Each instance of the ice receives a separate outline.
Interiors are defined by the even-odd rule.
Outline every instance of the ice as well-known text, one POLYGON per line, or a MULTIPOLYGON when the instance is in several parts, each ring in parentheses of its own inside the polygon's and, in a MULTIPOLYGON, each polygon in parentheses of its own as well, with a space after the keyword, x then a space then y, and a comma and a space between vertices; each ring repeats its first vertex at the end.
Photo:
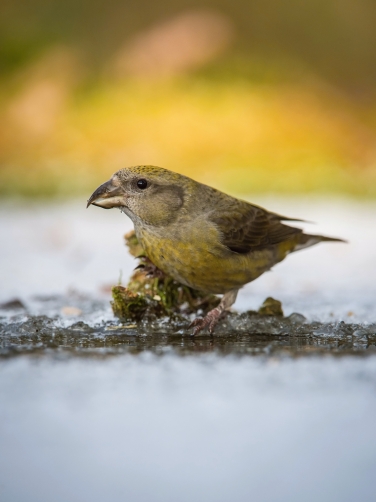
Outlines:
MULTIPOLYGON (((54 310, 50 307, 49 315, 38 315, 18 314, 0 319, 0 357, 8 357, 22 354, 47 355, 53 350, 67 354, 84 355, 94 355, 99 351, 103 355, 151 351, 157 354, 168 349, 179 355, 201 352, 214 352, 218 354, 267 355, 300 355, 327 352, 339 354, 358 353, 370 353, 376 349, 376 323, 322 322, 315 321, 310 322, 297 312, 287 317, 262 316, 254 313, 230 314, 217 326, 214 337, 204 333, 193 338, 189 318, 146 318, 138 323, 106 319, 106 304, 100 309, 97 300, 92 301, 98 310, 93 321, 89 298, 82 298, 74 303, 80 310, 89 312, 73 319, 65 319, 51 313, 61 311, 58 297, 54 297, 54 310)), ((60 305, 66 304, 66 297, 61 296, 60 305)))

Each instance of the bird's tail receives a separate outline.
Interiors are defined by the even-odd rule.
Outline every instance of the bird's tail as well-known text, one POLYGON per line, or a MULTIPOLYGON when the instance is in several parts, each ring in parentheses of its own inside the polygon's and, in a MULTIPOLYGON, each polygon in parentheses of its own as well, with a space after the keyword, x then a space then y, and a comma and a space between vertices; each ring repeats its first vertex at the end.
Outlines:
POLYGON ((299 233, 299 239, 294 251, 297 251, 314 245, 320 242, 340 242, 345 243, 348 241, 338 238, 330 237, 318 235, 314 235, 301 233, 300 235, 299 233))

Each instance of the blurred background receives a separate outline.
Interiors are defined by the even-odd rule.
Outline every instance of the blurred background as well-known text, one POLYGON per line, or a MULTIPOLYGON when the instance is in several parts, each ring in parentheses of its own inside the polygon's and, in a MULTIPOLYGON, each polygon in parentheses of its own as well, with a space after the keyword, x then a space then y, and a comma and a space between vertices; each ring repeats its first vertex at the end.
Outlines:
POLYGON ((2 0, 0 8, 0 191, 3 196, 42 197, 88 195, 113 172, 122 167, 135 164, 155 164, 174 170, 234 193, 320 193, 372 197, 376 196, 376 3, 372 0, 258 0, 251 2, 243 0, 163 0, 159 2, 148 0, 2 0))
MULTIPOLYGON (((369 334, 375 325, 376 261, 376 0, 1 0, 0 9, 0 343, 0 499, 9 502, 81 501, 222 502, 298 502, 375 501, 376 441, 376 356, 360 358, 360 353, 376 353, 369 334), (221 339, 211 338, 206 346, 180 333, 182 347, 191 347, 191 357, 181 357, 151 333, 158 355, 120 356, 129 344, 120 338, 112 344, 98 327, 106 325, 111 335, 118 326, 109 304, 111 286, 121 282, 125 285, 137 262, 129 255, 122 236, 133 227, 121 212, 85 207, 88 196, 116 170, 134 164, 153 164, 174 170, 285 215, 318 222, 316 226, 301 223, 308 232, 346 238, 350 244, 326 243, 291 257, 240 291, 235 310, 257 309, 268 295, 281 301, 286 316, 298 311, 309 320, 325 323, 306 343, 323 349, 317 357, 289 358, 287 336, 278 336, 282 356, 274 357, 273 341, 242 358, 220 356, 221 339), (353 358, 328 358, 338 348, 355 352, 353 358), (21 344, 30 357, 16 357, 21 344), (42 350, 40 340, 51 340, 51 345, 42 350), (57 341, 59 330, 66 330, 61 342, 57 341), (88 342, 85 325, 95 342, 88 342)), ((252 325, 248 342, 236 337, 233 347, 253 347, 252 325)), ((151 335, 147 331, 136 338, 141 345, 151 335)), ((304 344, 297 338, 291 344, 304 344)))

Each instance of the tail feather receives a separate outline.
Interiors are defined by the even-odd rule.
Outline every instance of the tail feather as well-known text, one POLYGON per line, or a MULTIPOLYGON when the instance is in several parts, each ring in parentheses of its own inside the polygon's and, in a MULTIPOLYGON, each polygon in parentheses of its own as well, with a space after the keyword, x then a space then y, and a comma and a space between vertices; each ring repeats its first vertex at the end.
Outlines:
POLYGON ((318 235, 314 235, 301 233, 300 235, 299 233, 299 240, 297 245, 294 249, 294 252, 314 245, 320 242, 338 242, 347 243, 347 241, 339 238, 330 237, 318 235))

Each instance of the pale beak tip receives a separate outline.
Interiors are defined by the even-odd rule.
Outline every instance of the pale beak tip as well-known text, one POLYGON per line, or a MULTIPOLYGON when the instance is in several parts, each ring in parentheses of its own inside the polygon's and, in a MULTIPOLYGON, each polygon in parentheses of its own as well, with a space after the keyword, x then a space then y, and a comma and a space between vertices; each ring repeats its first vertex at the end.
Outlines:
POLYGON ((95 205, 104 209, 110 209, 114 207, 118 207, 124 205, 122 200, 124 193, 121 186, 114 185, 112 179, 111 179, 98 187, 88 199, 86 209, 91 205, 95 205))

